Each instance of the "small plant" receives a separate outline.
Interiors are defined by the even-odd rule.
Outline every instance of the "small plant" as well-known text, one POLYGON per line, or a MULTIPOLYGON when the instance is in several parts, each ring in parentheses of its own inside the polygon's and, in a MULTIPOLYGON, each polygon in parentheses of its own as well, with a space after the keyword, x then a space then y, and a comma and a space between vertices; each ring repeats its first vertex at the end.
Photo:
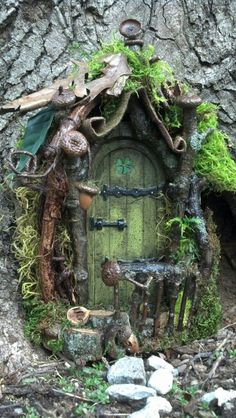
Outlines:
POLYGON ((80 404, 80 405, 76 407, 74 411, 76 415, 81 417, 92 416, 90 415, 95 414, 95 409, 96 409, 95 405, 92 405, 86 402, 84 402, 80 404))
POLYGON ((175 395, 181 391, 181 389, 178 383, 176 382, 174 382, 172 386, 172 388, 170 392, 172 395, 175 395))
POLYGON ((121 97, 115 97, 111 99, 103 98, 101 103, 100 108, 101 116, 105 118, 108 121, 115 113, 117 109, 118 109, 121 102, 121 97))
POLYGON ((179 241, 179 246, 176 252, 172 256, 173 261, 177 263, 183 260, 188 256, 188 262, 191 262, 199 258, 199 252, 197 244, 194 236, 197 228, 201 225, 201 219, 194 217, 188 217, 186 216, 182 218, 178 217, 173 218, 166 222, 166 228, 168 233, 174 225, 179 228, 179 232, 180 236, 179 241))
POLYGON ((229 351, 229 357, 232 358, 236 358, 236 349, 233 349, 229 351))
POLYGON ((185 398, 184 396, 184 392, 186 392, 176 383, 174 383, 172 387, 172 389, 170 393, 175 396, 175 397, 178 401, 181 406, 185 406, 188 402, 185 398))
POLYGON ((58 355, 62 350, 64 345, 64 339, 62 338, 57 338, 59 339, 54 339, 47 341, 47 347, 51 350, 54 355, 58 355))
POLYGON ((33 407, 29 406, 27 407, 26 408, 26 413, 24 414, 25 418, 40 418, 40 416, 36 409, 33 407))
POLYGON ((185 392, 189 393, 190 395, 194 396, 198 393, 199 389, 199 386, 197 385, 193 385, 185 387, 185 392))
POLYGON ((171 130, 174 128, 179 128, 182 126, 183 120, 183 114, 182 109, 175 105, 171 105, 166 111, 165 113, 164 120, 166 127, 171 130))
POLYGON ((65 377, 61 377, 58 382, 59 385, 64 392, 70 393, 74 393, 76 390, 77 389, 75 385, 69 378, 65 377))
POLYGON ((96 402, 104 404, 108 403, 109 401, 108 395, 105 392, 108 386, 108 385, 104 380, 103 378, 98 375, 98 374, 94 373, 94 374, 88 377, 85 377, 85 379, 83 379, 83 384, 85 389, 86 397, 96 402))
POLYGON ((189 400, 197 394, 199 390, 199 388, 197 385, 193 385, 184 387, 180 387, 178 383, 174 382, 170 393, 177 399, 181 407, 183 407, 188 404, 189 400))

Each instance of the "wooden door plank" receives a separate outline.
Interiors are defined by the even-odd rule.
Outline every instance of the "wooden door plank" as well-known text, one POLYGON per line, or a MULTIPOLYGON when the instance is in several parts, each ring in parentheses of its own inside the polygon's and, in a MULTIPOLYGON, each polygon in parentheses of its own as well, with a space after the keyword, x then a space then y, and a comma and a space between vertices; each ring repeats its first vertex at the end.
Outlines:
MULTIPOLYGON (((118 149, 111 153, 110 185, 117 185, 121 187, 127 187, 127 183, 125 171, 125 160, 126 150, 118 149)), ((121 231, 112 228, 109 232, 110 232, 110 255, 112 259, 127 258, 127 242, 129 231, 129 224, 128 227, 121 231)), ((111 196, 109 199, 110 201, 110 219, 115 220, 120 219, 124 219, 127 223, 127 197, 124 196, 119 198, 111 196)), ((121 282, 119 286, 120 296, 120 301, 123 307, 127 302, 127 287, 126 282, 121 282)))

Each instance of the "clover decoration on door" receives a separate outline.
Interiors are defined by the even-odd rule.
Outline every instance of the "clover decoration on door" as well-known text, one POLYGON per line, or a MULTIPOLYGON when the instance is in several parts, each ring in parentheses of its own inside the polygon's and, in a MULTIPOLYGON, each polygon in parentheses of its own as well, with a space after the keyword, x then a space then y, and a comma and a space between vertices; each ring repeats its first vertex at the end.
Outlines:
POLYGON ((134 165, 133 161, 128 158, 124 158, 126 159, 118 159, 115 161, 115 165, 117 174, 123 175, 126 174, 130 173, 134 167, 134 165))

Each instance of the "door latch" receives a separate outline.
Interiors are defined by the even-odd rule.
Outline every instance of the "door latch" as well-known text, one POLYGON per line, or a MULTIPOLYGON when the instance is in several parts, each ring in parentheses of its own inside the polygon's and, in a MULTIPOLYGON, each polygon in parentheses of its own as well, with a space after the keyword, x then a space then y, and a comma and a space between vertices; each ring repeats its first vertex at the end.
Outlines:
POLYGON ((124 219, 119 219, 115 221, 105 221, 104 219, 100 218, 94 219, 96 218, 92 217, 90 219, 90 230, 95 230, 93 229, 102 230, 104 226, 105 227, 114 227, 118 229, 119 230, 125 230, 123 229, 127 227, 127 225, 124 219))

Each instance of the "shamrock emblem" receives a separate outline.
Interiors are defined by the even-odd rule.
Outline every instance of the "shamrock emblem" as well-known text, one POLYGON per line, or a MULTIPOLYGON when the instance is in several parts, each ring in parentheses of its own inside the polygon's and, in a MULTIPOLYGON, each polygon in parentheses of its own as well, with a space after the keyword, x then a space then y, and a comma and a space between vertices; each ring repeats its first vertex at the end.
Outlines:
POLYGON ((117 173, 121 175, 121 174, 125 174, 130 173, 134 166, 133 161, 128 158, 123 159, 125 160, 118 159, 116 160, 115 165, 117 173))

